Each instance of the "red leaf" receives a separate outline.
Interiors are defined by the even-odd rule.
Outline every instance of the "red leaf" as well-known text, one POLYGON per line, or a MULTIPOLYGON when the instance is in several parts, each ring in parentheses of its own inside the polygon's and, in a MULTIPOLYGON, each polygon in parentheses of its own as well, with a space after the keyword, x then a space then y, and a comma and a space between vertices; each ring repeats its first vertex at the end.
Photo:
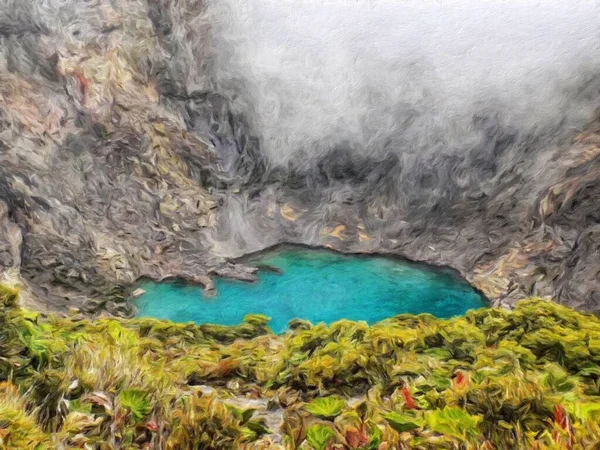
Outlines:
POLYGON ((400 391, 400 392, 404 399, 405 403, 404 407, 407 409, 417 409, 417 405, 412 395, 408 386, 404 386, 400 391))
MULTIPOLYGON (((563 406, 557 404, 554 408, 554 421, 557 426, 563 430, 567 432, 568 439, 566 442, 566 450, 572 450, 574 443, 574 434, 573 429, 569 421, 567 412, 563 406)), ((552 434, 553 440, 557 443, 561 443, 562 439, 559 431, 555 430, 552 434)))
POLYGON ((560 436, 559 432, 555 430, 555 431, 552 432, 552 438, 555 443, 558 443, 560 440, 560 436))
POLYGON ((369 442, 369 437, 365 434, 363 430, 358 430, 354 428, 349 428, 345 434, 345 438, 348 445, 352 449, 357 449, 361 447, 366 446, 369 442))
POLYGON ((567 415, 566 410, 562 406, 557 404, 554 408, 554 420, 557 425, 562 429, 565 430, 567 427, 567 415))
POLYGON ((459 371, 454 379, 453 383, 455 388, 461 389, 467 386, 468 382, 468 378, 463 371, 459 371))

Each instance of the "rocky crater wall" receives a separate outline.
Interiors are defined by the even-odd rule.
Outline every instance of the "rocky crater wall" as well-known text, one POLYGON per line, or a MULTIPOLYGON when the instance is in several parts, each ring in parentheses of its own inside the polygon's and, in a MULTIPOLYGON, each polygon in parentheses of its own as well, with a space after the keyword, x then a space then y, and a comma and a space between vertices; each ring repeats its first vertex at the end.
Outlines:
POLYGON ((579 2, 577 7, 551 2, 543 9, 494 10, 512 26, 489 32, 491 58, 477 45, 466 57, 461 48, 434 50, 440 42, 474 43, 480 36, 463 36, 457 24, 486 24, 490 14, 475 7, 473 16, 451 7, 441 13, 449 23, 446 35, 423 37, 413 30, 397 36, 386 18, 412 16, 426 28, 437 29, 424 10, 411 7, 400 13, 381 8, 365 15, 360 2, 341 13, 299 4, 298 15, 289 15, 284 2, 273 11, 265 1, 252 4, 231 2, 207 3, 195 0, 6 2, 0 8, 0 272, 25 284, 28 300, 38 308, 65 311, 74 306, 87 313, 130 314, 125 297, 135 279, 180 277, 211 288, 213 275, 252 279, 252 269, 227 260, 281 242, 331 246, 342 251, 386 252, 456 268, 495 302, 509 305, 522 295, 546 295, 581 309, 600 311, 599 219, 600 130, 595 121, 600 89, 600 65, 593 2, 579 2), (520 27, 519 17, 537 12, 529 27, 520 27), (443 61, 453 51, 463 59, 443 61), (505 47, 494 44, 509 36, 505 47))

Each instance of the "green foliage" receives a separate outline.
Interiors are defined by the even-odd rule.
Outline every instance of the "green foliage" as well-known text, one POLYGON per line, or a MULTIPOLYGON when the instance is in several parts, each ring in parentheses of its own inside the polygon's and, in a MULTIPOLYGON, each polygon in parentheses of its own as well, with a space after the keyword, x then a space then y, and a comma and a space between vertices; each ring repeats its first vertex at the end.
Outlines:
POLYGON ((238 422, 225 405, 211 396, 199 397, 192 395, 183 395, 175 401, 169 424, 172 428, 171 432, 167 436, 165 448, 170 450, 199 449, 227 449, 242 448, 242 442, 257 438, 256 433, 248 428, 240 427, 238 422))
POLYGON ((1 307, 6 308, 14 307, 17 302, 19 293, 17 289, 7 286, 0 284, 0 303, 1 307))
POLYGON ((258 420, 253 420, 245 423, 245 427, 252 431, 254 433, 253 437, 254 439, 262 436, 271 432, 271 431, 267 426, 264 419, 256 419, 258 420))
POLYGON ((310 446, 315 450, 325 450, 330 442, 333 440, 336 435, 335 431, 329 426, 324 424, 314 424, 307 429, 306 439, 310 446))
POLYGON ((260 418, 259 419, 251 420, 256 410, 255 408, 242 409, 230 404, 226 404, 226 406, 242 427, 242 432, 247 440, 254 440, 259 437, 271 432, 265 423, 264 419, 260 418))
POLYGON ((444 409, 432 411, 426 414, 426 421, 427 425, 430 429, 439 433, 448 435, 463 439, 477 436, 479 433, 478 425, 481 420, 481 416, 473 416, 467 413, 464 409, 456 407, 446 407, 444 409))
POLYGON ((340 415, 346 405, 346 401, 337 396, 331 396, 327 397, 322 397, 311 400, 304 408, 314 416, 324 419, 331 420, 340 415))
POLYGON ((237 407, 233 405, 225 405, 230 410, 234 417, 238 419, 241 424, 246 424, 252 417, 256 409, 251 408, 247 409, 242 409, 237 407))
POLYGON ((45 433, 41 429, 33 416, 26 412, 25 405, 17 390, 16 386, 6 383, 0 383, 0 448, 8 450, 36 449, 43 450, 53 448, 50 444, 50 437, 45 433))
POLYGON ((150 411, 152 406, 146 393, 140 390, 134 389, 120 391, 119 398, 122 406, 128 409, 137 420, 143 419, 150 411))
POLYGON ((441 320, 429 315, 401 315, 371 326, 344 320, 331 325, 299 323, 283 335, 272 335, 265 316, 250 316, 238 327, 180 324, 152 319, 104 319, 93 321, 45 316, 20 308, 15 290, 0 287, 0 448, 102 448, 203 449, 282 449, 312 449, 376 450, 380 448, 448 449, 465 448, 594 448, 600 444, 600 320, 547 301, 532 298, 519 303, 514 310, 484 309, 469 312, 465 317, 441 320))
POLYGON ((383 416, 387 421, 393 429, 400 433, 417 429, 421 426, 415 422, 419 421, 414 417, 407 416, 397 412, 393 411, 388 413, 383 414, 383 416))
POLYGON ((266 327, 266 326, 271 319, 271 318, 261 314, 249 314, 249 315, 244 316, 243 321, 249 324, 259 327, 266 327))

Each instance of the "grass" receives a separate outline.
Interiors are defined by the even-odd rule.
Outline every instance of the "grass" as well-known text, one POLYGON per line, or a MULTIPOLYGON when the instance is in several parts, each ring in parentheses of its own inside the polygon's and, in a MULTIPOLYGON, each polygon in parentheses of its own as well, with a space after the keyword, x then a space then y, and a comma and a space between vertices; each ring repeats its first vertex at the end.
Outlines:
POLYGON ((341 321, 329 326, 304 324, 282 335, 271 334, 265 316, 251 316, 239 327, 181 324, 149 319, 107 319, 91 321, 41 315, 18 306, 18 292, 0 286, 0 449, 86 448, 91 449, 345 449, 381 450, 402 449, 600 449, 600 320, 541 299, 523 299, 513 311, 488 308, 469 312, 466 316, 443 321, 428 315, 401 315, 372 326, 359 322, 341 321), (279 418, 276 428, 266 423, 269 414, 279 418), (257 403, 266 406, 263 411, 254 411, 257 403))

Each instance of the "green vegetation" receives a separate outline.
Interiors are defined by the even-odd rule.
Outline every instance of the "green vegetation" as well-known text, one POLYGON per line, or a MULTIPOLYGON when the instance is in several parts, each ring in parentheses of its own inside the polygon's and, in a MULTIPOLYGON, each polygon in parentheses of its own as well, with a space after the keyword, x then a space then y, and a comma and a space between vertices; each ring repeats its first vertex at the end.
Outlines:
POLYGON ((401 315, 373 326, 344 320, 330 326, 303 324, 281 336, 271 334, 263 316, 251 316, 239 327, 179 324, 149 319, 88 321, 74 318, 46 317, 19 307, 17 291, 0 286, 0 449, 132 449, 136 448, 177 449, 351 449, 355 450, 428 449, 600 449, 600 319, 539 299, 523 300, 513 312, 497 309, 481 309, 456 319, 440 320, 428 315, 401 315))
POLYGON ((305 409, 314 416, 319 418, 332 420, 341 414, 347 403, 341 398, 336 396, 330 396, 328 397, 321 397, 311 400, 307 405, 305 409))

